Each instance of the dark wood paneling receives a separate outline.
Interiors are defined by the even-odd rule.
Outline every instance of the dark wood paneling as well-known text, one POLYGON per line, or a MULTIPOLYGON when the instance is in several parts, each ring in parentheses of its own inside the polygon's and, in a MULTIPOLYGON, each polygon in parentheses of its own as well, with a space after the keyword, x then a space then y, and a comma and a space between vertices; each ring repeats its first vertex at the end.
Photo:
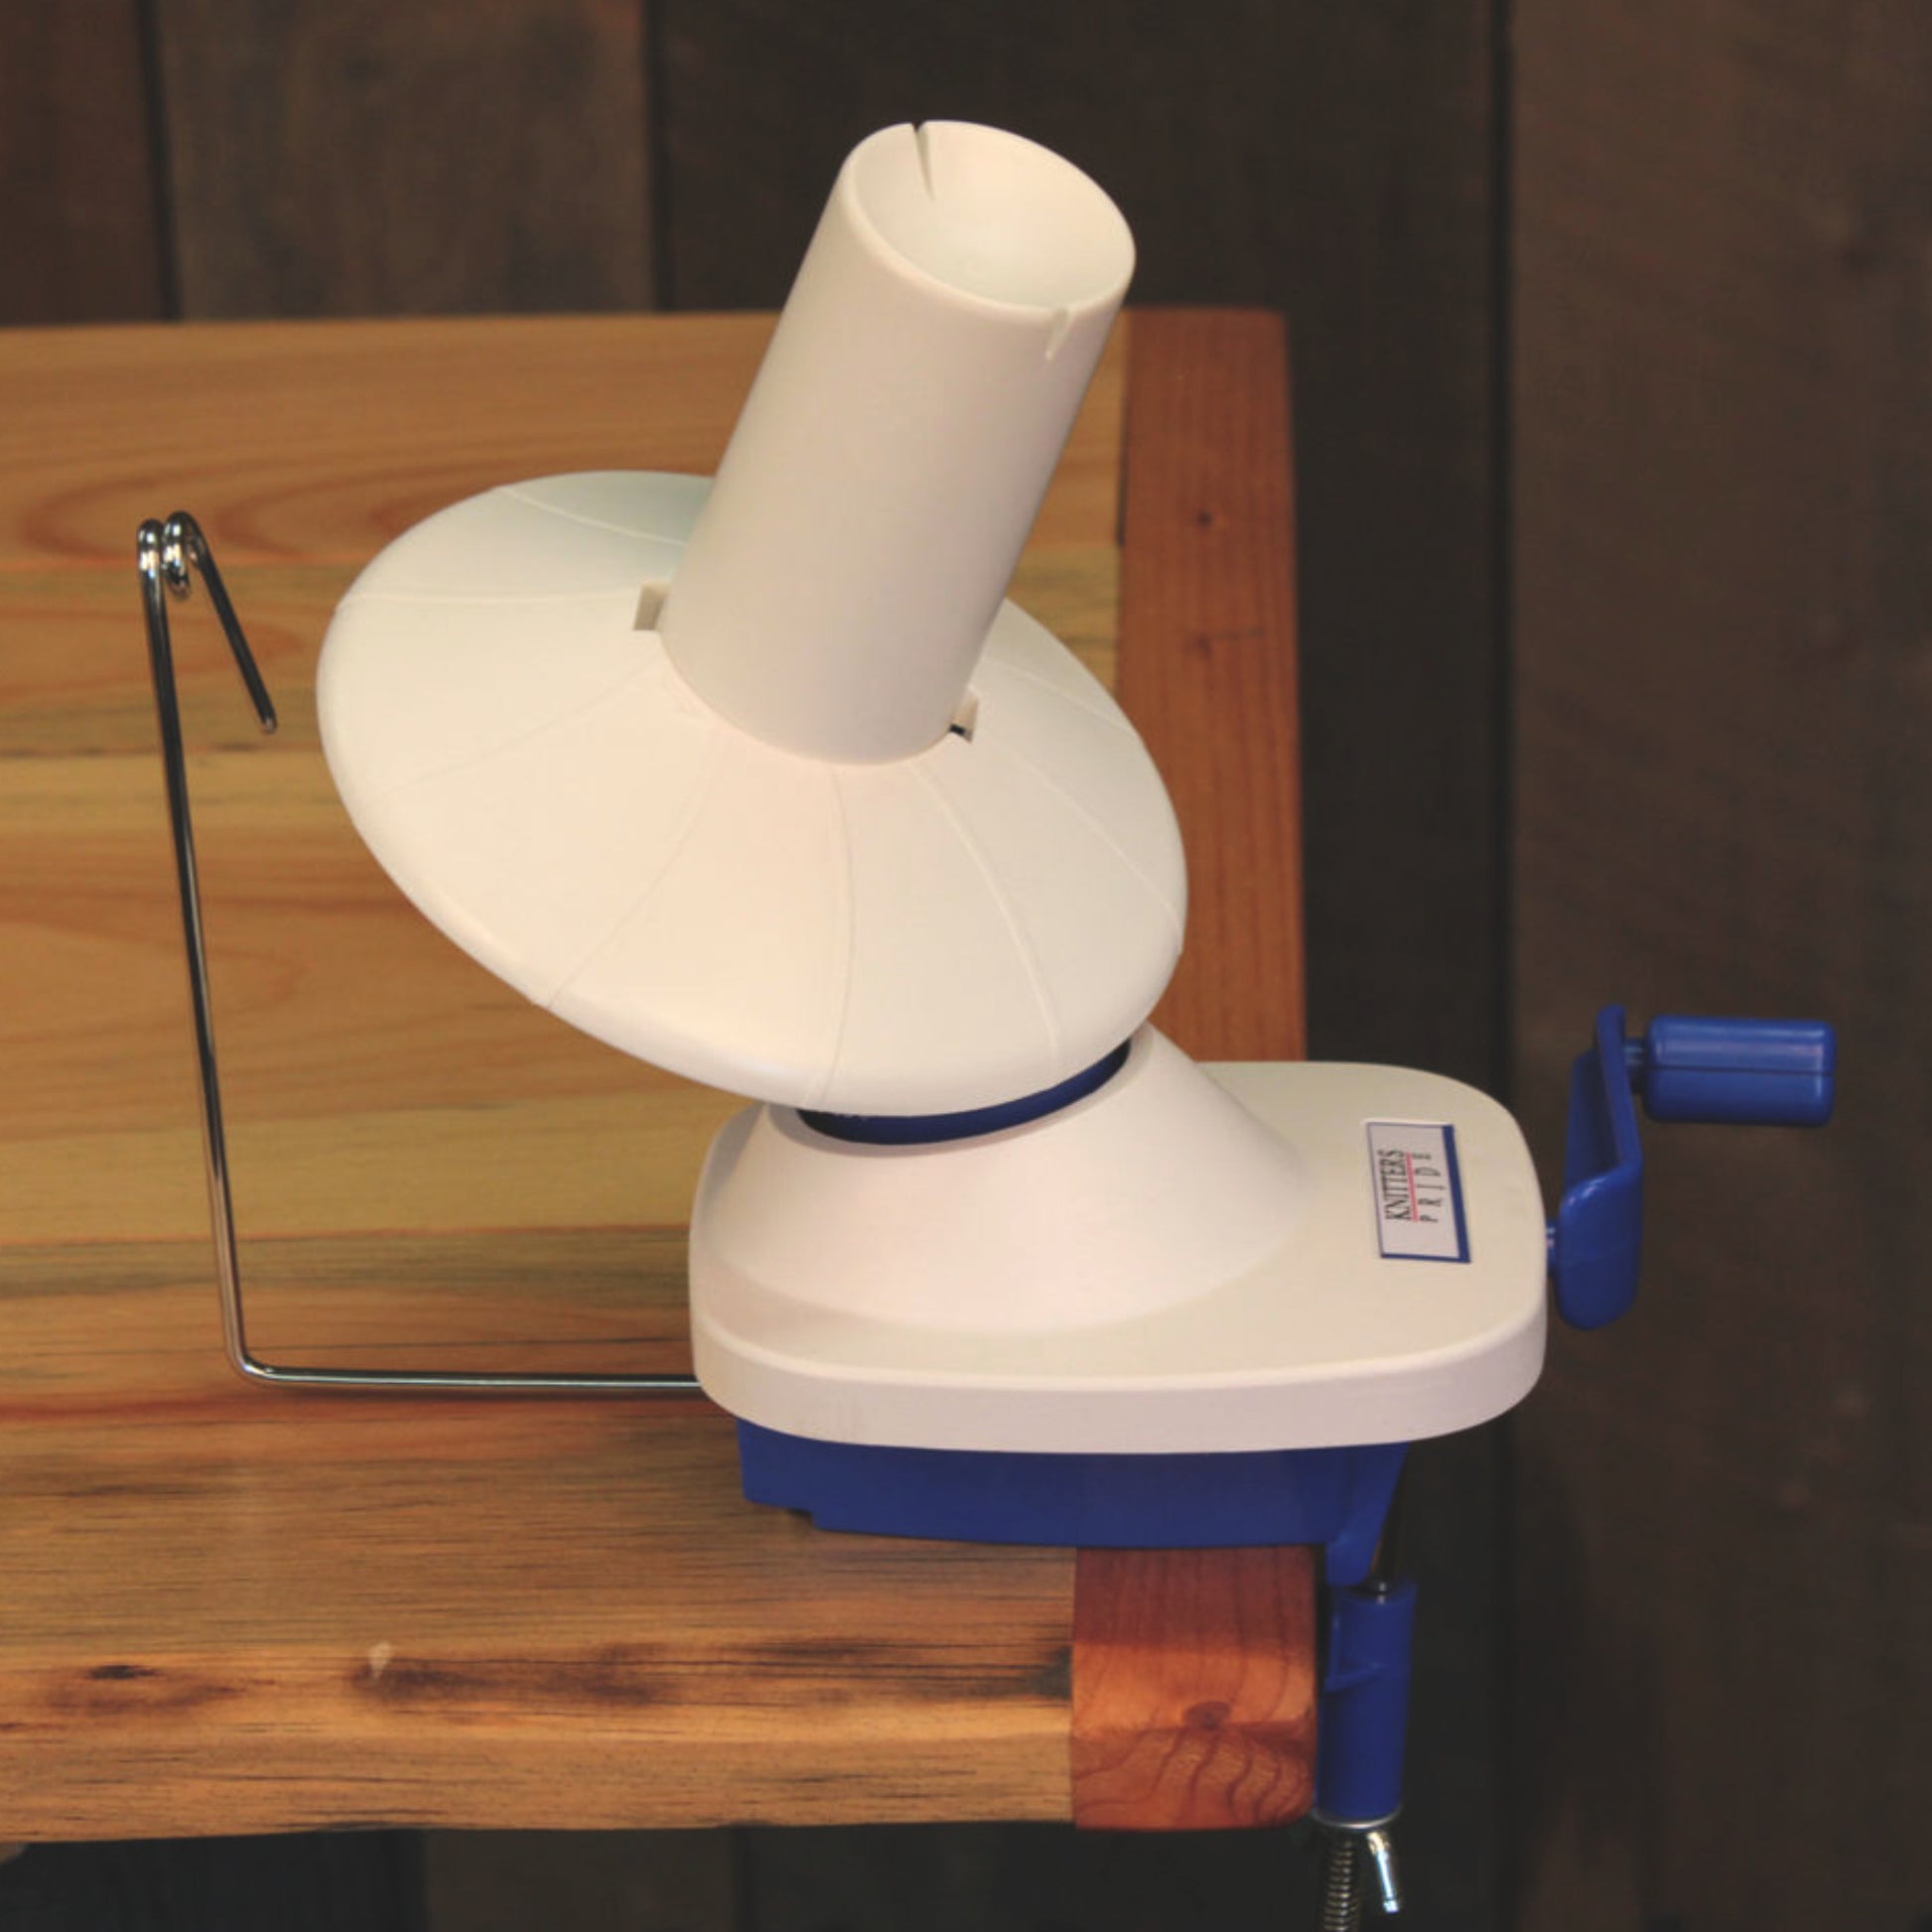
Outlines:
POLYGON ((1655 1009, 1818 1012, 1841 1026, 1845 1101, 1826 1135, 1652 1128, 1648 1277, 1634 1317, 1602 1336, 1559 1338, 1551 1377, 1524 1417, 1518 1516, 1526 1924, 1575 1928, 1909 1926, 1932 1907, 1932 1644, 1931 1227, 1920 1177, 1932 1116, 1932 15, 1910 1, 1720 0, 1700 8, 1530 0, 1518 9, 1516 327, 1520 1087, 1542 1148, 1555 1147, 1564 1067, 1599 998, 1655 1009))
POLYGON ((0 240, 0 325, 158 319, 168 314, 163 207, 153 177, 154 132, 144 70, 141 0, 61 0, 61 4, 17 4, 0 7, 0 206, 6 209, 4 240, 0 240))
POLYGON ((11 1932, 426 1932, 419 1838, 408 1832, 365 1833, 98 1845, 76 1844, 32 1847, 0 1869, 0 1923, 11 1932))
POLYGON ((715 1830, 649 1832, 575 1832, 427 1833, 424 1862, 431 1932, 731 1932, 742 1923, 736 1908, 733 1834, 715 1830))
POLYGON ((641 0, 158 0, 183 310, 195 317, 595 311, 648 306, 652 287, 647 196, 645 74, 641 0))
POLYGON ((1311 1832, 1099 1833, 1044 1825, 852 1828, 834 1834, 768 1831, 751 1835, 737 1924, 743 1932, 1312 1932, 1319 1908, 1319 1870, 1311 1832))

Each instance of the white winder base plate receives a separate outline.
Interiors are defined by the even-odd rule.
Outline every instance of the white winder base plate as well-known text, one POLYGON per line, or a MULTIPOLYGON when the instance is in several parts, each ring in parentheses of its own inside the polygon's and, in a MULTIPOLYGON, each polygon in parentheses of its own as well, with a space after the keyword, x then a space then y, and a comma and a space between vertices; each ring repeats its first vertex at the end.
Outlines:
POLYGON ((733 1119, 712 1148, 693 1214, 691 1280, 696 1368, 708 1392, 733 1414, 771 1429, 826 1441, 942 1449, 1108 1452, 1243 1451, 1410 1441, 1476 1425, 1515 1405, 1536 1382, 1545 1349, 1546 1232, 1538 1179, 1515 1120, 1486 1094, 1441 1076, 1398 1068, 1316 1063, 1196 1065, 1146 1027, 1121 1073, 1083 1102, 1024 1127, 932 1147, 863 1146, 817 1134, 791 1109, 758 1106, 733 1119), (1451 1129, 1465 1260, 1384 1254, 1410 1238, 1379 1216, 1369 1122, 1451 1129))

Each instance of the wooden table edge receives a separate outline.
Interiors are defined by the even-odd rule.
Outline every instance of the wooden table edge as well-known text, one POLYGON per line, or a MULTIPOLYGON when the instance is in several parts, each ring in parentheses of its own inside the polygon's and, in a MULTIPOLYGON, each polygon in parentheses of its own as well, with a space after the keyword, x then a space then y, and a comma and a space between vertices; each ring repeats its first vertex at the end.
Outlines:
MULTIPOLYGON (((1262 312, 1137 310, 1129 318, 1121 502, 1120 694, 1169 779, 1189 853, 1191 946, 1156 1021, 1199 1057, 1299 1057, 1304 1042, 1289 429, 1285 332, 1279 318, 1262 312)), ((1307 1808, 1312 1755, 1313 1569, 1306 1550, 1255 1552, 1083 1552, 1068 1558, 1071 1687, 1066 1709, 1067 1787, 1057 1815, 1085 1825, 1161 1829, 1277 1824, 1307 1808)), ((1017 1782, 960 1816, 1042 1817, 1035 1774, 1018 1768, 1029 1750, 1018 1731, 995 1748, 1017 1782)), ((464 1813, 395 1821, 478 1825, 508 1821, 493 1803, 477 1803, 464 1813)), ((126 1828, 166 1835, 171 1826, 157 1813, 126 1828)), ((240 1829, 301 1829, 301 1819, 281 1819, 240 1829)), ((937 1815, 915 1803, 898 1816, 937 1815)))
MULTIPOLYGON (((1118 694, 1163 769, 1181 823, 1189 874, 1189 948, 1155 1020, 1197 1058, 1298 1059, 1306 1050, 1287 340, 1281 319, 1265 312, 1136 311, 1128 349, 1118 694)), ((1265 1826, 1301 1817, 1312 1796, 1315 1680, 1312 1553, 1298 1549, 1080 1552, 1076 1560, 1070 1743, 1071 1815, 1080 1826, 1164 1830, 1265 1826)))

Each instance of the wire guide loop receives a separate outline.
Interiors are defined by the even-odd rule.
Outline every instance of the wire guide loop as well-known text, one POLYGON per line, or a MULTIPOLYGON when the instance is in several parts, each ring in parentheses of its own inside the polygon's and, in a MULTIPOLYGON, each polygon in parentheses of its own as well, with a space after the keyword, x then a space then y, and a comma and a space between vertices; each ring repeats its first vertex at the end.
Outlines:
POLYGON ((168 603, 190 597, 195 575, 200 575, 264 732, 273 733, 279 720, 207 539, 192 514, 178 510, 165 521, 146 519, 137 532, 136 559, 142 590, 193 1008, 208 1196, 226 1353, 232 1366, 249 1381, 283 1387, 424 1393, 692 1395, 697 1379, 685 1374, 624 1375, 341 1368, 275 1364, 255 1356, 248 1347, 235 1234, 211 1003, 168 603))

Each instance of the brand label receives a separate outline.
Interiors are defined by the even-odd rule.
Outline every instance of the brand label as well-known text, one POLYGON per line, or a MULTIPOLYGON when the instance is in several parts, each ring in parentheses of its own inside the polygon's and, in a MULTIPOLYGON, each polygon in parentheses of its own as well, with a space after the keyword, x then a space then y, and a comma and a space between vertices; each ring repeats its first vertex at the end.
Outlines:
POLYGON ((1469 1250, 1453 1128, 1444 1123, 1370 1121, 1366 1125, 1379 1250, 1383 1257, 1467 1263, 1469 1250))

